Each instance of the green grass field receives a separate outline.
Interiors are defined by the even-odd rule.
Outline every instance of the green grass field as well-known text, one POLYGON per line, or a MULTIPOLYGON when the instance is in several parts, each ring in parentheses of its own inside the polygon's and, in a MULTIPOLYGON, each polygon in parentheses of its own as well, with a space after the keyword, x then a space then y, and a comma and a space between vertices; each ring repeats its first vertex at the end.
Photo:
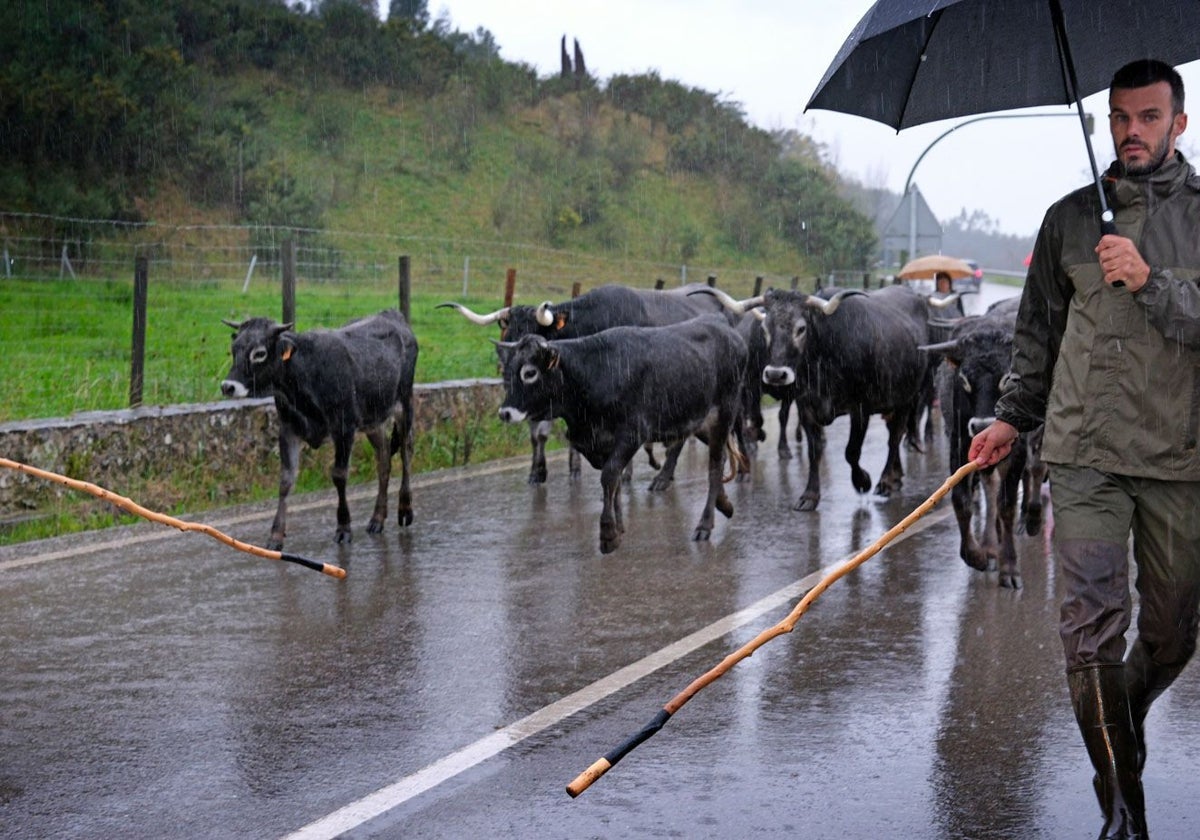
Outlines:
MULTIPOLYGON (((120 409, 129 405, 133 313, 131 284, 108 281, 10 280, 0 283, 0 305, 8 315, 0 324, 0 355, 10 374, 0 378, 0 422, 64 416, 83 411, 120 409)), ((238 321, 256 314, 280 319, 281 306, 277 289, 243 290, 233 282, 204 284, 155 284, 148 301, 143 404, 160 405, 208 402, 222 399, 218 386, 228 370, 231 329, 221 323, 222 319, 238 321)), ((497 329, 474 326, 452 310, 436 308, 447 296, 417 293, 411 299, 411 321, 420 346, 417 373, 419 383, 497 375, 495 350, 487 338, 499 336, 497 329)), ((331 327, 398 304, 397 292, 380 288, 314 284, 297 293, 297 328, 331 327)), ((486 312, 497 308, 497 298, 465 298, 465 304, 486 312)))

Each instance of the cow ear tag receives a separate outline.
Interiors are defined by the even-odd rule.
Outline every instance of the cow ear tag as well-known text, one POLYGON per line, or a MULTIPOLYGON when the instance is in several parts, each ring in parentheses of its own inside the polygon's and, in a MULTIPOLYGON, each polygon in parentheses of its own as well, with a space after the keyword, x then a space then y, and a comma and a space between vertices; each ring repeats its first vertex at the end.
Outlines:
POLYGON ((567 320, 566 313, 560 313, 556 315, 555 328, 557 330, 561 330, 565 327, 567 320))
POLYGON ((285 346, 281 355, 281 360, 286 362, 292 357, 294 349, 294 345, 288 342, 285 346))

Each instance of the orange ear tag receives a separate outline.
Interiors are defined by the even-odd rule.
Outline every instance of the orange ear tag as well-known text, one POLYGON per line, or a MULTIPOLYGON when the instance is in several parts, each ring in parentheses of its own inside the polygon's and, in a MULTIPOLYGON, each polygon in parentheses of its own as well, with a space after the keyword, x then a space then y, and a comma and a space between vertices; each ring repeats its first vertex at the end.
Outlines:
POLYGON ((562 330, 566 324, 567 319, 565 313, 561 313, 556 316, 555 329, 558 330, 562 330))
POLYGON ((282 361, 288 361, 291 357, 293 353, 294 348, 291 344, 285 347, 285 348, 283 353, 281 357, 282 361))

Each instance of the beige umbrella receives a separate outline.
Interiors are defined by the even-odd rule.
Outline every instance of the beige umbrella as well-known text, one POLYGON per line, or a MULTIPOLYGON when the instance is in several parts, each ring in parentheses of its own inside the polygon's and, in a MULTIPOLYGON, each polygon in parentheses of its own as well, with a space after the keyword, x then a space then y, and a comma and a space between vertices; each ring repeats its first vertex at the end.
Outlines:
POLYGON ((903 266, 897 276, 904 280, 927 279, 934 279, 937 274, 944 273, 949 275, 951 279, 960 279, 974 276, 974 271, 971 266, 961 259, 942 255, 928 255, 911 260, 903 266))

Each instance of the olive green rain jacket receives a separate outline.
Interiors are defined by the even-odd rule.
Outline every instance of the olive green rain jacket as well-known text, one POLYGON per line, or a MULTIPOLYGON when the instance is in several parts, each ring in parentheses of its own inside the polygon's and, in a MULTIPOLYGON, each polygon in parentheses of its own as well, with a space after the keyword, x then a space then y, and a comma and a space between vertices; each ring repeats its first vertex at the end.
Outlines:
POLYGON ((1094 185, 1069 194, 1048 210, 1036 241, 1017 320, 1012 363, 995 415, 1025 432, 1046 420, 1043 456, 1047 462, 1085 466, 1112 473, 1156 479, 1200 481, 1200 177, 1178 152, 1157 171, 1145 177, 1124 177, 1115 163, 1103 180, 1119 234, 1131 238, 1152 270, 1148 282, 1136 294, 1106 285, 1094 249, 1100 237, 1099 200, 1094 185))

